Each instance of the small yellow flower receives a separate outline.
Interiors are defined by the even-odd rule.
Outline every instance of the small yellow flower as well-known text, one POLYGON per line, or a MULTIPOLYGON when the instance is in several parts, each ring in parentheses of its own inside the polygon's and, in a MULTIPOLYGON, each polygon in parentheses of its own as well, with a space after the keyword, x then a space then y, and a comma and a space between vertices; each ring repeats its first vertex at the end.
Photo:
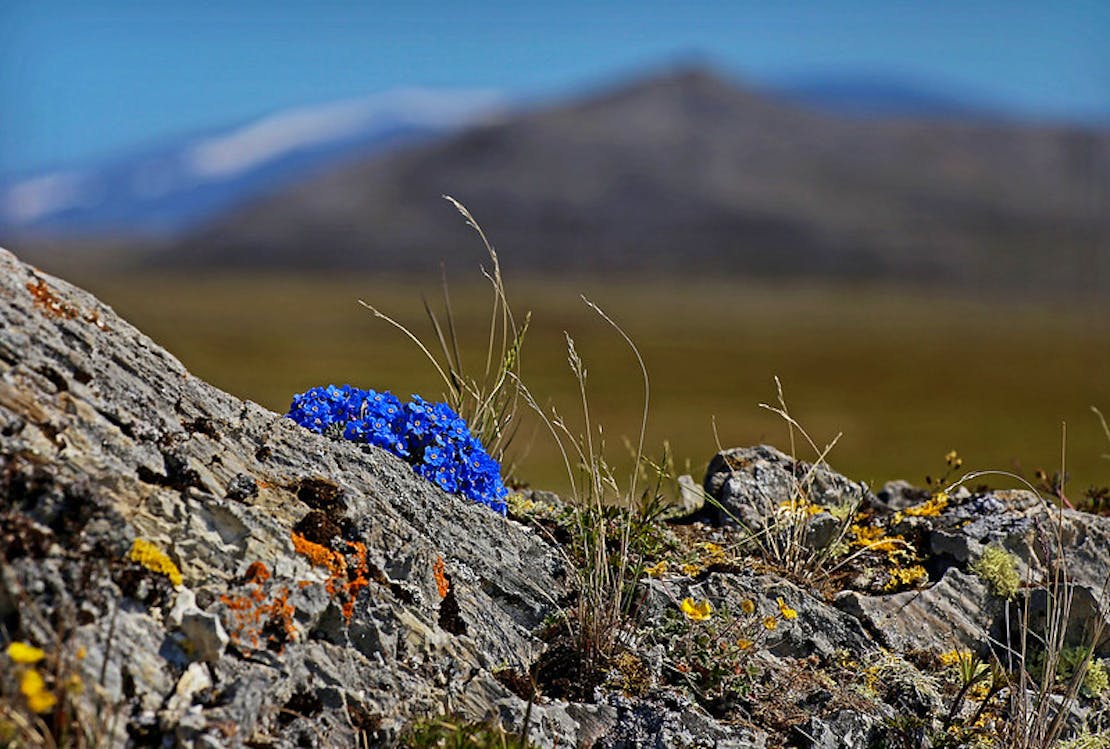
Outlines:
POLYGON ((69 676, 65 683, 66 691, 72 694, 79 694, 83 692, 84 686, 82 679, 78 674, 74 673, 69 676))
POLYGON ((699 564, 687 563, 682 565, 681 569, 683 574, 692 577, 696 576, 702 571, 702 567, 699 564))
POLYGON ((763 619, 763 626, 769 631, 774 631, 777 627, 777 619, 773 616, 768 616, 763 619))
POLYGON ((740 638, 737 642, 737 646, 738 646, 740 650, 745 651, 749 650, 754 644, 752 640, 744 638, 740 638))
POLYGON ((30 709, 36 713, 47 712, 56 705, 56 697, 46 689, 45 683, 38 671, 32 668, 25 671, 20 679, 20 689, 26 698, 30 709))
POLYGON ((668 566, 667 561, 663 560, 653 565, 645 568, 645 572, 650 576, 657 579, 667 572, 668 566))
POLYGON ((688 597, 681 602, 680 608, 687 618, 693 621, 699 621, 707 619, 712 615, 712 607, 708 600, 696 604, 692 598, 688 597))
POLYGON ((22 642, 11 642, 7 649, 7 654, 14 663, 21 664, 34 664, 41 660, 45 657, 45 652, 41 649, 22 642))
POLYGON ((51 711, 55 706, 57 702, 56 698, 52 693, 44 691, 36 694, 28 698, 28 705, 31 710, 36 713, 43 713, 51 711))
POLYGON ((80 646, 76 652, 76 658, 79 660, 83 660, 87 655, 87 650, 84 646, 80 646))
POLYGON ((740 604, 742 612, 747 615, 750 615, 754 613, 756 607, 754 602, 750 599, 743 599, 740 604))
POLYGON ((777 600, 778 607, 784 619, 792 620, 797 618, 797 611, 788 606, 780 596, 777 600))

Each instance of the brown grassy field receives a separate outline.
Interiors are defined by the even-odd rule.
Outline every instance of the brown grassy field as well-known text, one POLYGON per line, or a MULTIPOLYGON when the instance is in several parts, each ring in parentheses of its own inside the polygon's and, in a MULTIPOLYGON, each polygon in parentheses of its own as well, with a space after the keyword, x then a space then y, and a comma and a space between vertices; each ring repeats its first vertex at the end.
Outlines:
MULTIPOLYGON (((651 375, 652 401, 649 447, 669 441, 679 465, 699 478, 715 448, 712 417, 725 447, 766 442, 786 447, 784 423, 756 405, 775 399, 773 375, 781 377, 792 412, 819 442, 844 434, 829 460, 835 468, 877 486, 894 477, 921 483, 925 475, 942 471, 945 451, 959 449, 967 467, 1057 471, 1061 454, 1061 422, 1067 421, 1068 493, 1079 496, 1091 484, 1110 484, 1109 447, 1089 406, 1110 410, 1110 316, 1104 306, 1012 298, 973 300, 886 288, 782 285, 690 281, 606 283, 508 279, 510 299, 517 311, 532 310, 534 323, 524 346, 523 373, 538 397, 573 407, 574 384, 566 364, 563 330, 570 332, 586 360, 595 419, 603 425, 615 460, 626 456, 621 436, 634 434, 642 401, 635 361, 616 335, 577 298, 583 292, 606 309, 640 346, 651 375)), ((420 291, 438 300, 438 280, 254 275, 179 279, 150 275, 75 278, 181 359, 196 374, 241 397, 284 412, 292 394, 315 384, 345 383, 437 398, 443 388, 411 342, 355 304, 362 297, 421 332, 430 332, 421 309, 420 291)), ((526 427, 517 442, 518 477, 540 487, 562 488, 567 482, 544 435, 526 427)), ((475 364, 481 357, 488 307, 487 290, 475 281, 451 286, 456 315, 475 364)))

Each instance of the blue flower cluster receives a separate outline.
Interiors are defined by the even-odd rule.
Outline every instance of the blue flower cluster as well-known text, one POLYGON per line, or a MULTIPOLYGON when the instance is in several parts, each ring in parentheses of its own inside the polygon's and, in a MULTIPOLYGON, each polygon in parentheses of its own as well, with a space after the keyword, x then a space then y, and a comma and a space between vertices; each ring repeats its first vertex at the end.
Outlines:
POLYGON ((406 404, 390 393, 351 387, 330 385, 325 387, 315 387, 295 396, 287 416, 310 430, 384 448, 410 463, 416 473, 432 481, 448 492, 459 493, 505 515, 507 490, 500 476, 500 466, 471 434, 465 421, 445 403, 430 403, 415 395, 406 404))

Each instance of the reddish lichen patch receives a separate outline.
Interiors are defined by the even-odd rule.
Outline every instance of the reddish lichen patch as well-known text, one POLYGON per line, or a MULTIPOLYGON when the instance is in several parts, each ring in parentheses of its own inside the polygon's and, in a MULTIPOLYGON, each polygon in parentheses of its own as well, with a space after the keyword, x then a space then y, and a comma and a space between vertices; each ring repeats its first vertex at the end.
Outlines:
POLYGON ((35 281, 26 283, 26 287, 31 294, 35 301, 35 305, 48 314, 68 319, 75 319, 80 315, 80 311, 75 307, 62 301, 46 283, 43 279, 36 276, 35 281))
POLYGON ((282 652, 285 643, 296 636, 296 629, 293 619, 296 609, 288 602, 290 590, 283 586, 266 591, 266 583, 272 578, 269 570, 263 562, 256 561, 247 568, 243 581, 245 588, 241 593, 220 595, 220 600, 230 611, 228 631, 232 644, 246 654, 263 647, 282 652))
MULTIPOLYGON (((56 317, 67 319, 75 319, 82 317, 81 310, 77 307, 61 300, 57 295, 41 277, 35 276, 35 280, 27 283, 26 287, 34 299, 36 306, 46 314, 56 317)), ((84 315, 85 320, 102 330, 107 330, 107 326, 101 321, 97 310, 93 310, 84 315)))
POLYGON ((294 530, 291 535, 295 551, 305 557, 315 566, 324 568, 329 572, 325 587, 330 597, 343 599, 342 610, 345 618, 349 621, 353 615, 355 601, 361 589, 369 585, 369 567, 367 563, 367 552, 364 543, 348 541, 345 542, 350 549, 349 556, 309 540, 294 530))
POLYGON ((433 565, 433 573, 440 598, 445 598, 450 590, 450 584, 446 574, 446 570, 445 563, 441 555, 437 557, 433 565))

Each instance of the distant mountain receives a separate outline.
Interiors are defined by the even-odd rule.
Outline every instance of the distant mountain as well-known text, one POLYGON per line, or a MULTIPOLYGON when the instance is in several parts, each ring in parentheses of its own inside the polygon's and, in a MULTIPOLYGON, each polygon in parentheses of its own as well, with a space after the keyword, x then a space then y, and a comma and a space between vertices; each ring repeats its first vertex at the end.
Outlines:
POLYGON ((502 99, 489 91, 443 91, 407 89, 355 100, 284 111, 232 128, 193 136, 103 163, 0 181, 0 236, 87 237, 91 235, 169 237, 247 201, 311 176, 329 167, 435 137, 487 119, 500 110, 502 99))
POLYGON ((174 264, 432 270, 442 257, 475 256, 470 238, 440 194, 452 194, 473 209, 511 268, 538 271, 580 271, 906 278, 925 282, 1110 289, 1110 133, 1091 129, 933 120, 844 118, 736 84, 704 70, 688 69, 619 86, 579 101, 523 113, 421 145, 380 153, 289 187, 210 223, 160 259, 174 264))
POLYGON ((788 100, 831 113, 851 116, 967 120, 997 120, 1008 116, 1006 111, 975 98, 959 96, 928 84, 911 81, 898 77, 869 74, 840 74, 841 75, 795 77, 772 84, 772 90, 788 100))

